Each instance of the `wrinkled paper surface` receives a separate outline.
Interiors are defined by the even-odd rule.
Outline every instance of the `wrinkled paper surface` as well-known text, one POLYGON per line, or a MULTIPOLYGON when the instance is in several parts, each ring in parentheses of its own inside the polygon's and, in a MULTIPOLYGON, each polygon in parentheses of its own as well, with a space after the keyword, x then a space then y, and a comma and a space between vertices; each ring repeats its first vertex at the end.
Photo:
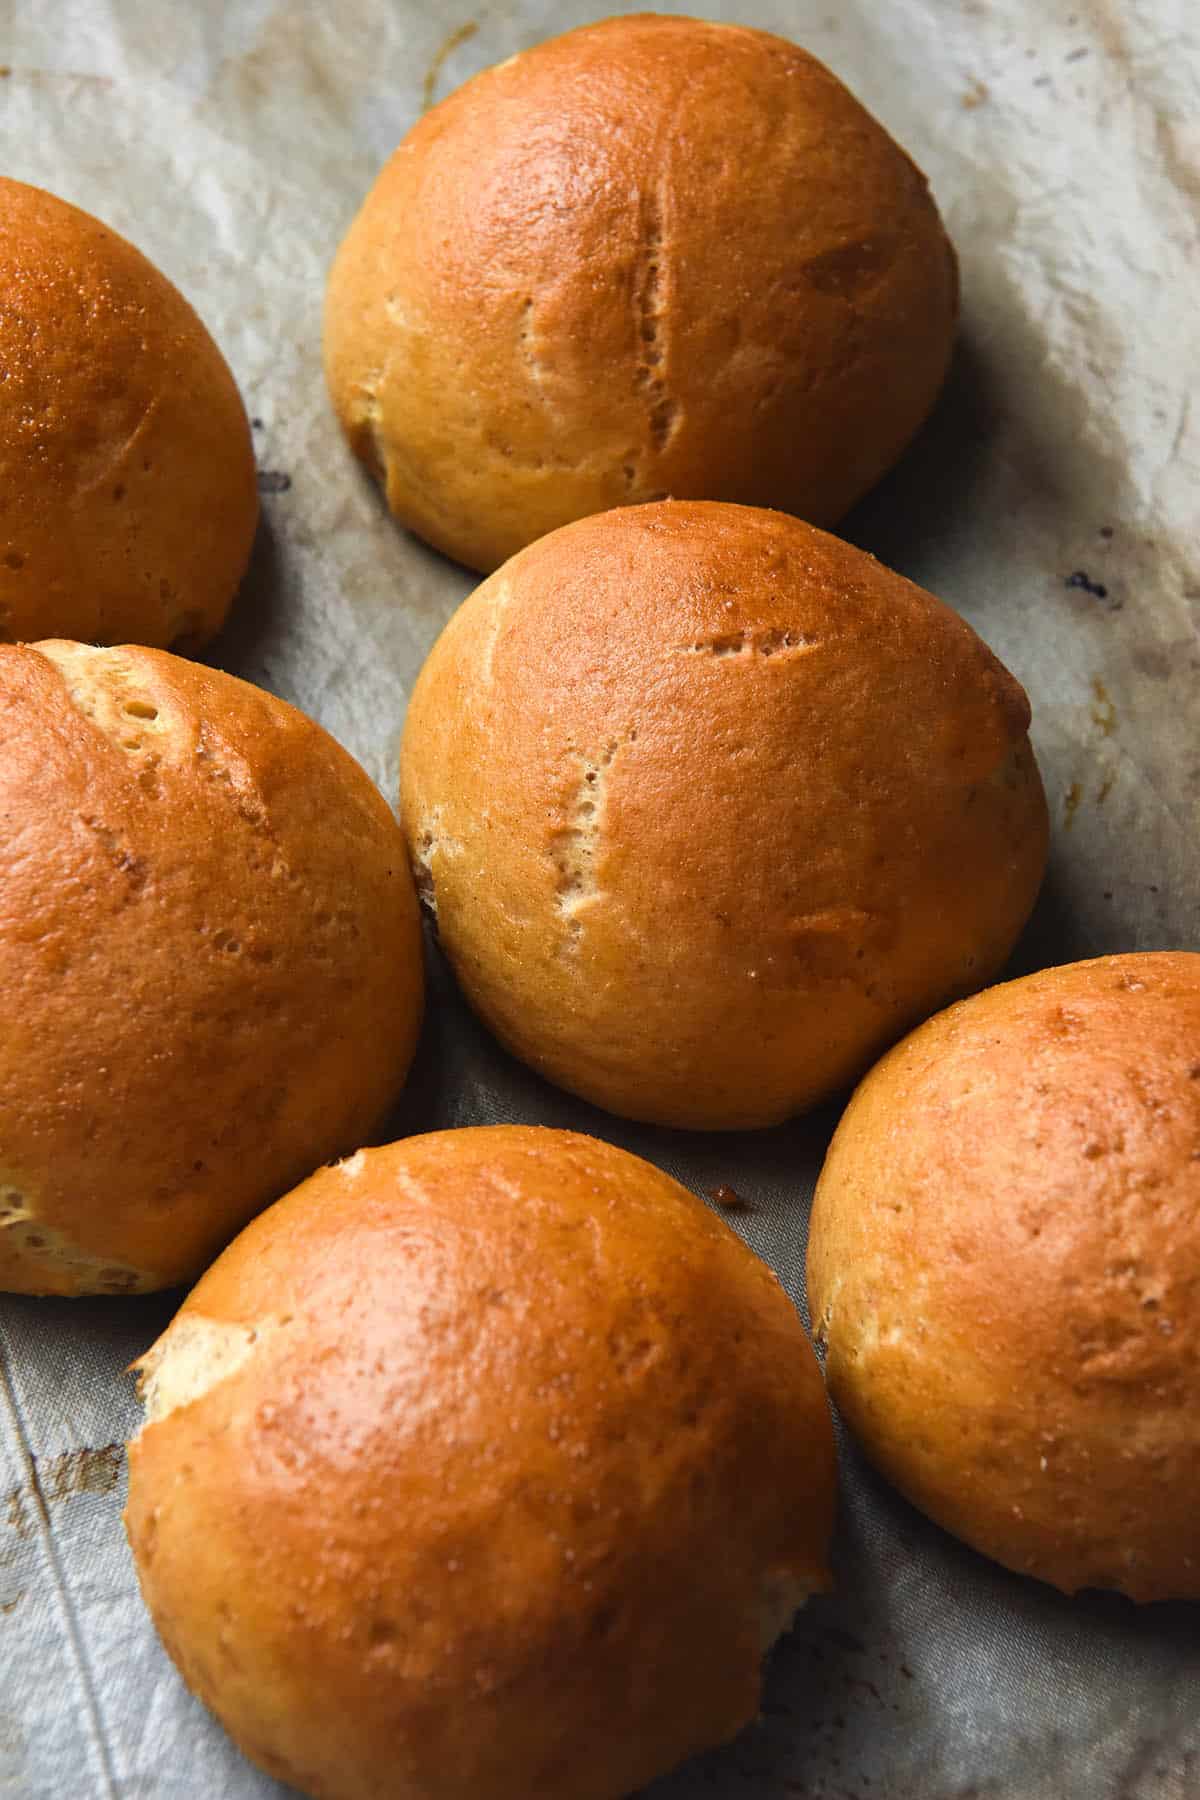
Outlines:
MULTIPOLYGON (((1016 967, 1120 948, 1200 944, 1197 849, 1200 497, 1200 262, 1200 14, 1188 0, 715 0, 709 11, 784 32, 825 58, 925 166, 963 259, 964 317, 960 352, 938 414, 903 464, 842 529, 962 610, 1028 686, 1056 830, 1048 883, 1016 967)), ((391 797, 405 698, 426 650, 473 580, 397 530, 342 446, 324 394, 318 354, 323 275, 374 173, 427 101, 487 64, 607 9, 541 0, 340 0, 336 6, 251 0, 148 6, 133 0, 12 0, 0 9, 0 167, 92 210, 135 241, 191 298, 230 358, 254 420, 266 515, 241 605, 212 659, 305 707, 359 757, 391 797)), ((989 1565, 921 1520, 847 1451, 835 1595, 814 1603, 772 1661, 760 1725, 656 1787, 658 1797, 849 1796, 859 1800, 1192 1800, 1200 1790, 1200 1610, 1089 1597, 1073 1604, 989 1565)), ((137 1415, 125 1368, 170 1317, 170 1298, 67 1304, 0 1297, 0 1796, 234 1800, 282 1792, 245 1762, 177 1680, 141 1608, 119 1523, 125 1439, 137 1415)), ((732 1221, 800 1296, 807 1204, 831 1117, 756 1135, 703 1138, 621 1124, 549 1090, 494 1048, 437 971, 433 1020, 395 1131, 508 1119, 583 1126, 655 1159, 700 1192, 727 1182, 750 1202, 732 1221)))

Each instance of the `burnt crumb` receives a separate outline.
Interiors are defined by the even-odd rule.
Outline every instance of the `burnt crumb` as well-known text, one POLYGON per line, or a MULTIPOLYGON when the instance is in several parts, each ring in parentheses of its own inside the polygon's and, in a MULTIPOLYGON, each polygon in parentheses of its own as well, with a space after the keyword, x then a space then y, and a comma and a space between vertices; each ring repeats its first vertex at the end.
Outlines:
POLYGON ((263 420, 259 417, 255 416, 250 419, 250 425, 253 430, 259 430, 263 429, 263 420))
POLYGON ((271 494, 283 493, 290 489, 292 482, 291 475, 283 471, 260 469, 257 473, 257 482, 260 493, 271 494))
POLYGON ((720 1184, 709 1191, 711 1198, 723 1209, 733 1211, 737 1210, 746 1211, 751 1210, 748 1201, 728 1184, 720 1184))
POLYGON ((1081 589, 1097 599, 1105 599, 1108 595, 1108 589, 1104 584, 1092 581, 1087 572, 1083 570, 1075 570, 1065 579, 1064 584, 1068 589, 1081 589))
POLYGON ((1113 898, 1113 890, 1104 890, 1102 896, 1105 901, 1111 901, 1113 898))
POLYGON ((1114 528, 1111 526, 1104 526, 1099 529, 1098 535, 1103 539, 1110 540, 1114 535, 1114 528))

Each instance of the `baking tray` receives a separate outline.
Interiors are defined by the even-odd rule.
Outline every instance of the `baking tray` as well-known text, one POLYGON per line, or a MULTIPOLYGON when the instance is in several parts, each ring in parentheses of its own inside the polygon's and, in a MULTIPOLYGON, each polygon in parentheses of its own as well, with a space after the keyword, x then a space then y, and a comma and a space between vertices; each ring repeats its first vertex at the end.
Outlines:
MULTIPOLYGON (((901 465, 842 531, 958 607, 1026 683, 1055 826, 1048 881, 1014 969, 1127 947, 1199 946, 1196 694, 1200 446, 1197 212, 1200 199, 1200 14, 1188 0, 1062 2, 722 0, 705 11, 783 32, 827 60, 928 171, 963 260, 964 312, 960 348, 938 412, 901 465)), ((613 8, 508 0, 487 4, 109 4, 78 1, 0 8, 0 139, 5 173, 51 187, 128 234, 193 299, 232 361, 253 418, 265 515, 239 609, 211 659, 299 704, 335 733, 392 797, 406 693, 435 634, 474 580, 396 529, 342 447, 324 395, 318 351, 323 280, 333 249, 379 166, 424 105, 482 66, 613 8)), ((771 1661, 760 1724, 654 1787, 655 1800, 797 1796, 865 1800, 1194 1800, 1200 1793, 1200 1609, 1089 1596, 1072 1602, 990 1565, 919 1518, 844 1445, 836 1593, 813 1603, 771 1661)), ((67 1303, 0 1297, 0 1796, 244 1800, 281 1791, 245 1763, 177 1679, 140 1607, 120 1528, 124 1440, 138 1420, 126 1366, 166 1324, 177 1297, 67 1303)), ((465 1010, 435 957, 430 1019, 411 1084, 388 1133, 514 1119, 589 1129, 654 1160, 701 1193, 727 1182, 749 1203, 730 1219, 800 1301, 808 1203, 833 1113, 765 1133, 703 1137, 623 1124, 550 1089, 503 1055, 465 1010)))

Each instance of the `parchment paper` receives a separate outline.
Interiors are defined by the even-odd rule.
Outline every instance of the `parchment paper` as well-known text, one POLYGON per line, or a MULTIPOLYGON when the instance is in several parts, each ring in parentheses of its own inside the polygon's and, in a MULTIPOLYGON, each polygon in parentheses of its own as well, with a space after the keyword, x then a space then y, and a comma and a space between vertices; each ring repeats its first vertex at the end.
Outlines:
MULTIPOLYGON (((1199 946, 1196 695, 1200 444, 1197 210, 1200 194, 1200 9, 1188 0, 715 0, 709 11, 785 32, 827 60, 925 166, 963 257, 965 307, 961 349, 938 415, 903 464, 843 530, 963 611, 1027 684, 1056 827, 1050 878, 1016 967, 1128 947, 1199 946)), ((238 613, 212 659, 304 706, 358 756, 390 795, 406 694, 427 648, 473 580, 397 530, 341 445, 320 381, 319 327, 324 271, 359 199, 424 102, 483 66, 609 8, 541 0, 339 0, 339 4, 12 2, 0 8, 0 167, 87 207, 133 239, 191 297, 229 355, 254 419, 266 516, 238 613)), ((657 1798, 795 1796, 902 1800, 1194 1800, 1200 1792, 1200 1608, 1067 1600, 996 1569, 925 1524, 847 1451, 836 1595, 813 1605, 773 1660, 761 1724, 657 1787, 657 1798)), ((66 1304, 0 1298, 0 1795, 236 1799, 279 1791, 244 1762, 178 1682, 141 1609, 118 1521, 124 1478, 120 1445, 137 1421, 125 1367, 170 1317, 176 1298, 66 1304)), ((700 1191, 728 1182, 751 1203, 732 1220, 800 1297, 807 1205, 831 1116, 754 1136, 702 1138, 626 1126, 556 1094, 512 1064, 468 1017, 436 963, 434 1007, 416 1075, 391 1131, 517 1118, 590 1128, 655 1159, 700 1191)))

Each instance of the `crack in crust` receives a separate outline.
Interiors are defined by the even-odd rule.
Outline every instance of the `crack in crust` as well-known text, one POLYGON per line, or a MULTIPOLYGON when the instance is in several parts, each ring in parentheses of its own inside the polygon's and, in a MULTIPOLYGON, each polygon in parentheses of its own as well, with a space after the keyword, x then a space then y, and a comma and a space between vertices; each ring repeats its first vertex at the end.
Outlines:
MULTIPOLYGON (((656 190, 645 199, 641 229, 642 265, 634 286, 635 321, 638 340, 633 386, 646 405, 650 451, 655 455, 663 453, 680 425, 680 407, 670 394, 665 377, 667 304, 665 272, 666 248, 661 194, 656 190)), ((632 485, 626 463, 626 486, 632 485)))
POLYGON ((622 738, 612 739, 598 757, 579 756, 580 779, 566 807, 564 824, 550 836, 549 852, 556 874, 556 911, 567 921, 567 946, 577 950, 582 933, 581 910, 603 895, 596 874, 607 802, 607 775, 622 745, 636 741, 636 729, 630 728, 622 738))
POLYGON ((682 653, 723 658, 771 657, 777 655, 807 655, 821 648, 822 640, 808 637, 781 627, 774 626, 754 630, 746 629, 698 638, 677 647, 682 653))
POLYGON ((532 383, 545 398, 546 392, 545 378, 546 374, 545 364, 539 353, 533 312, 535 303, 532 295, 526 295, 521 306, 517 334, 517 342, 520 356, 532 383))
MULTIPOLYGON (((136 760, 138 783, 150 794, 157 791, 159 769, 193 766, 215 784, 227 789, 232 806, 256 831, 269 835, 269 812, 251 764, 209 720, 188 715, 161 682, 153 682, 150 671, 141 672, 135 657, 126 657, 121 650, 97 648, 54 639, 37 646, 39 652, 59 669, 71 705, 118 749, 136 760)), ((98 835, 104 822, 87 818, 83 822, 98 835)))
POLYGON ((255 1350, 270 1336, 292 1323, 293 1315, 265 1316, 251 1326, 186 1313, 179 1316, 134 1367, 137 1377, 139 1395, 146 1413, 143 1429, 198 1399, 239 1370, 255 1350))
POLYGON ((503 628, 505 613, 512 598, 512 587, 508 579, 498 580, 491 597, 486 636, 480 660, 480 677, 482 682, 489 687, 494 683, 494 661, 497 644, 503 628))
POLYGON ((163 704, 160 696, 150 699, 134 665, 115 649, 104 649, 52 639, 37 646, 38 651, 60 671, 71 705, 124 753, 142 756, 152 766, 163 760, 181 761, 187 752, 179 722, 163 704))
POLYGON ((411 858, 414 882, 420 902, 428 912, 435 926, 438 918, 438 904, 433 863, 438 855, 459 856, 465 848, 461 842, 446 835, 443 830, 443 808, 438 804, 426 816, 416 836, 411 858))

